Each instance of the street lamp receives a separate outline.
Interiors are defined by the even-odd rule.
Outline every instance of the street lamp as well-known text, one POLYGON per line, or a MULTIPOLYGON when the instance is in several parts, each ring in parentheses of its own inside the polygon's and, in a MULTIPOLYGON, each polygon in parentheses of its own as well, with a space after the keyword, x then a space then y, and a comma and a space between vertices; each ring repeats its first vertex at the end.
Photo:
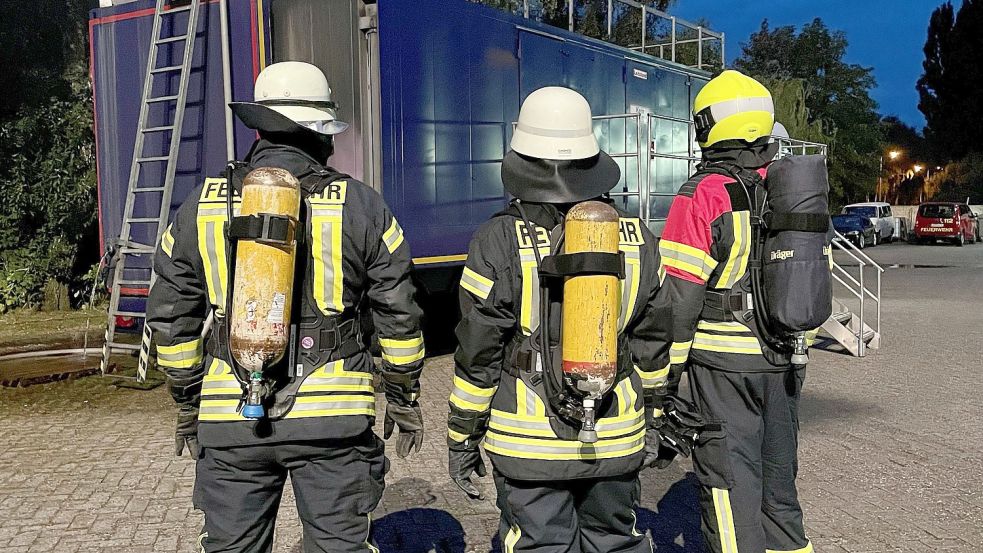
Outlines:
MULTIPOLYGON (((876 199, 877 193, 880 193, 882 188, 881 183, 884 167, 884 156, 882 152, 880 157, 879 166, 879 170, 877 186, 877 192, 875 195, 875 201, 876 199)), ((893 149, 887 152, 889 160, 894 161, 901 157, 904 151, 893 149)), ((884 190, 884 197, 880 199, 886 199, 888 190, 884 190)), ((890 187, 890 178, 888 181, 888 187, 890 187)))
POLYGON ((924 168, 923 166, 919 164, 915 164, 913 167, 913 169, 916 174, 921 172, 924 168))

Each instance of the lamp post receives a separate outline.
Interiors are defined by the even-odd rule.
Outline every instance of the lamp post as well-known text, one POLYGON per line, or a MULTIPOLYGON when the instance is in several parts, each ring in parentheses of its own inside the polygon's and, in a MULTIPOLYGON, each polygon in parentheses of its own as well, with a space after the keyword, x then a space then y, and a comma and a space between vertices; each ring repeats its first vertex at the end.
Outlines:
MULTIPOLYGON (((881 183, 884 167, 884 156, 882 152, 880 157, 877 189, 877 193, 875 193, 875 200, 877 200, 877 195, 883 192, 884 196, 880 199, 884 200, 887 195, 888 190, 882 191, 882 187, 881 183)), ((898 150, 891 150, 887 152, 890 161, 894 161, 901 156, 902 152, 898 150)), ((888 179, 888 187, 890 187, 890 179, 888 179)))

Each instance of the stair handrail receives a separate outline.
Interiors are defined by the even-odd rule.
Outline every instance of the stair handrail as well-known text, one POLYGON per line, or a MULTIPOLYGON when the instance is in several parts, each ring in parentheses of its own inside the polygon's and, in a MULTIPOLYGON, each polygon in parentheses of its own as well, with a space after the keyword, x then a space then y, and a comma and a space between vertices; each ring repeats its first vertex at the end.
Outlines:
POLYGON ((848 272, 843 266, 833 261, 833 268, 837 269, 853 283, 856 289, 850 286, 834 271, 832 276, 860 300, 860 309, 858 314, 859 324, 856 332, 859 354, 863 357, 867 344, 863 337, 866 327, 866 300, 868 296, 876 305, 876 324, 871 327, 880 338, 882 308, 881 310, 882 275, 885 269, 838 231, 834 231, 835 237, 831 244, 837 247, 858 263, 858 279, 848 272), (865 270, 869 266, 875 270, 876 282, 876 293, 870 290, 865 283, 865 270))

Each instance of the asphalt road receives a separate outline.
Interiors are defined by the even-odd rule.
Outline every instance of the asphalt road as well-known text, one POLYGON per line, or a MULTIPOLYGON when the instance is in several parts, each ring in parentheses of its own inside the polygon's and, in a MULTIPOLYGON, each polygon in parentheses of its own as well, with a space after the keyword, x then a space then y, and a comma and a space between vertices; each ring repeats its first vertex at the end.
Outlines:
MULTIPOLYGON (((957 247, 892 244, 865 250, 884 266, 883 347, 860 359, 829 351, 814 351, 803 396, 799 489, 809 533, 819 552, 978 551, 983 541, 983 363, 980 335, 983 319, 983 245, 957 247)), ((173 457, 172 427, 175 410, 163 388, 145 392, 113 388, 107 380, 96 377, 23 389, 0 389, 0 549, 12 552, 191 552, 202 517, 190 507, 194 468, 192 461, 173 457)), ((428 431, 422 454, 405 461, 394 458, 386 495, 375 517, 376 536, 383 551, 406 553, 490 551, 498 524, 493 498, 469 502, 447 481, 444 425, 452 362, 447 355, 430 359, 424 376, 422 400, 428 431)), ((658 552, 695 552, 701 550, 695 490, 688 462, 679 462, 664 471, 645 471, 639 528, 652 533, 658 552)), ((284 497, 275 552, 302 552, 300 529, 290 491, 284 497)), ((493 496, 489 477, 481 485, 493 496)))

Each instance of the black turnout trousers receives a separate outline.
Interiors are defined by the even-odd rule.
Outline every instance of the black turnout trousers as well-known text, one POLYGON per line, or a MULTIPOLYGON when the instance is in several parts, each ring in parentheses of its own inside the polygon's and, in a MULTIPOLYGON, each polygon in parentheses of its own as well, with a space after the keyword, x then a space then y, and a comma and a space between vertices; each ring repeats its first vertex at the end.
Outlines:
POLYGON ((796 488, 798 431, 798 405, 806 369, 775 372, 730 372, 690 363, 689 374, 694 403, 705 418, 722 422, 724 431, 711 437, 705 436, 706 442, 693 451, 694 468, 701 483, 702 530, 706 551, 714 553, 747 553, 784 552, 811 553, 812 546, 805 534, 796 488))
POLYGON ((650 539, 635 529, 636 517, 634 509, 639 503, 640 487, 638 472, 612 477, 554 481, 520 481, 507 478, 495 471, 494 478, 498 494, 498 506, 501 512, 500 535, 503 553, 535 552, 540 553, 653 553, 650 539))
POLYGON ((194 496, 195 506, 204 512, 205 522, 199 541, 203 553, 269 553, 272 549, 275 522, 286 477, 290 476, 303 528, 304 553, 377 552, 370 539, 370 514, 381 500, 388 463, 384 455, 384 443, 369 430, 358 437, 340 440, 302 442, 220 448, 204 448, 197 463, 194 496))

